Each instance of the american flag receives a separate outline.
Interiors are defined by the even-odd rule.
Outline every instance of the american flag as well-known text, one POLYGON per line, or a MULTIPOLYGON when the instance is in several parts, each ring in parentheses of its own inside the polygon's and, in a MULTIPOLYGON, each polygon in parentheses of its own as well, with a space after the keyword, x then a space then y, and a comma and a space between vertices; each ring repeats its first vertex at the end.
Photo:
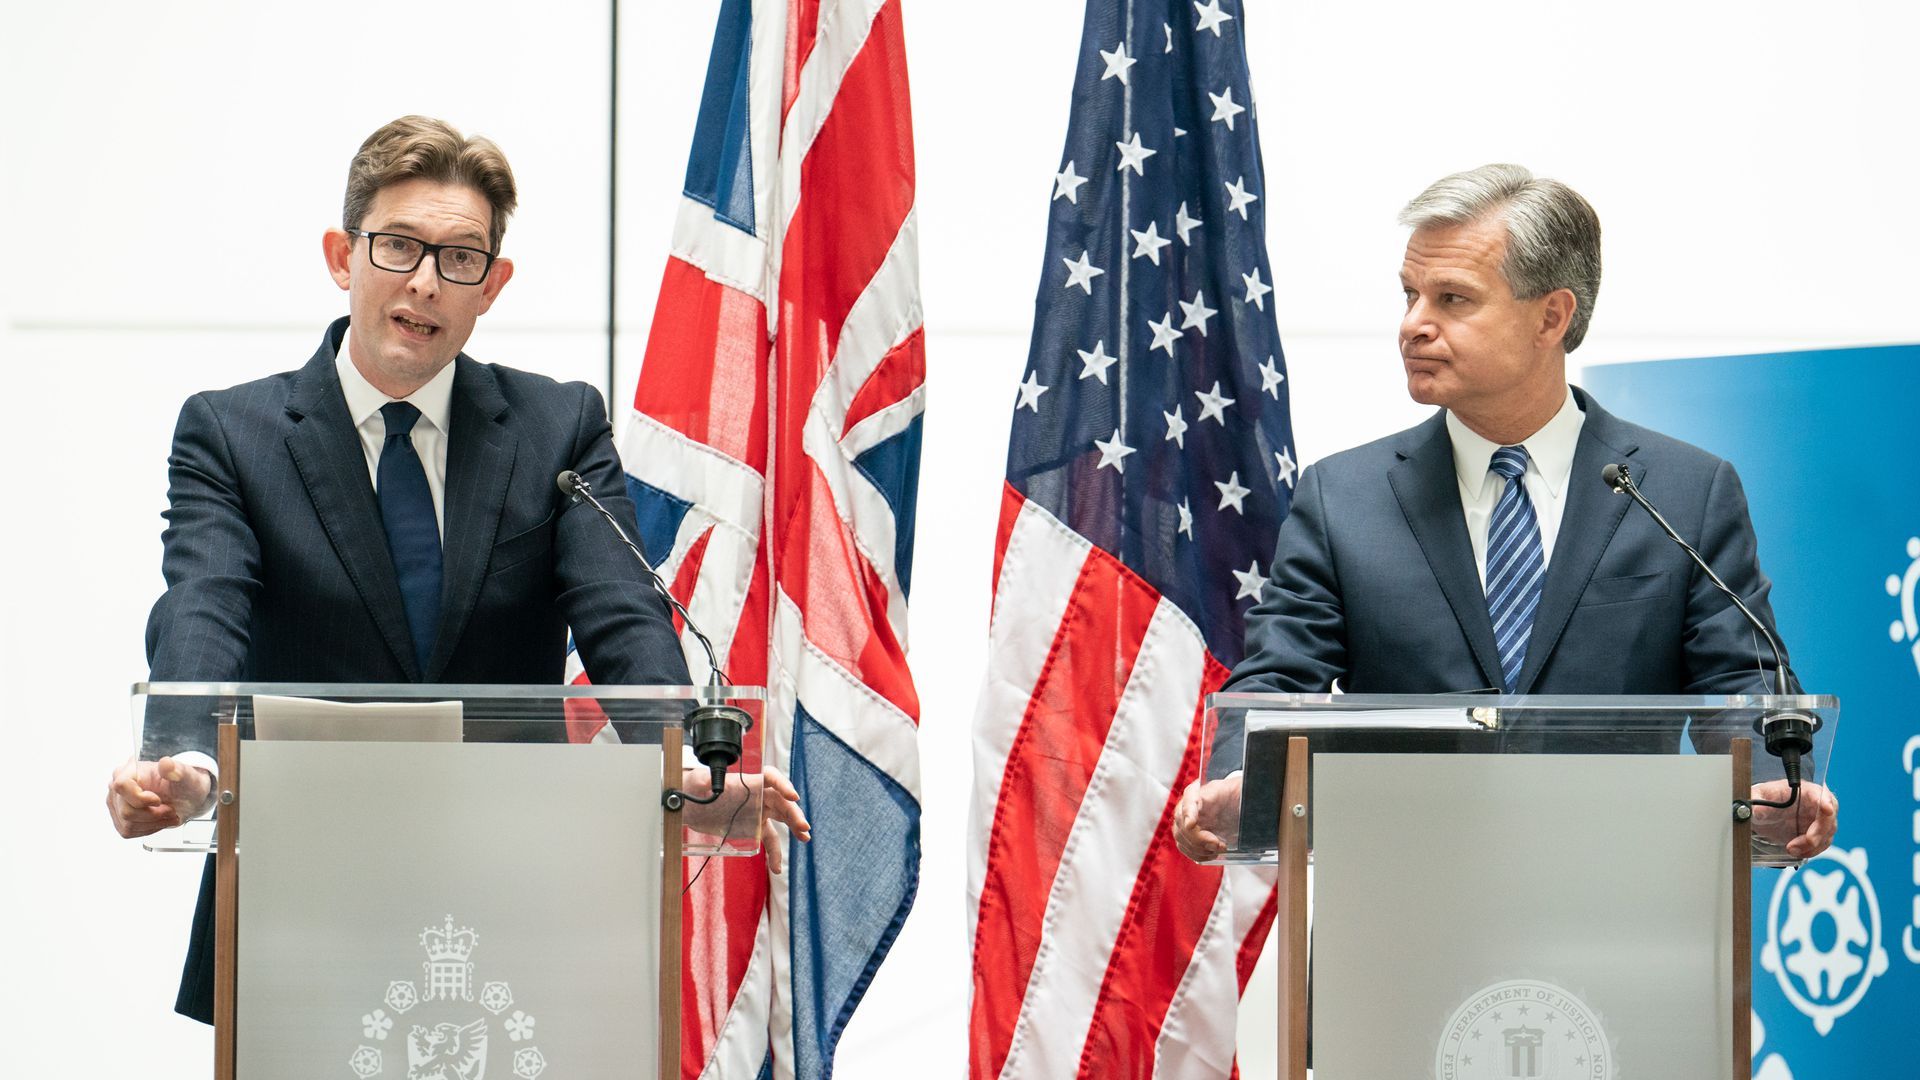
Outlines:
MULTIPOLYGON (((919 855, 918 701, 906 661, 906 629, 924 391, 913 155, 900 0, 723 0, 674 235, 622 449, 645 550, 695 619, 711 636, 732 682, 769 687, 767 761, 789 771, 813 826, 812 844, 789 843, 784 878, 771 878, 762 859, 718 859, 707 865, 685 898, 682 1077, 714 1080, 827 1077, 840 1034, 903 922, 917 886, 919 855)), ((695 680, 707 675, 703 652, 684 636, 695 680)))
POLYGON ((1197 774, 1202 702, 1242 655, 1242 619, 1264 578, 1297 473, 1264 234, 1264 186, 1238 2, 1227 0, 1089 0, 1068 135, 1056 176, 1028 368, 1017 394, 997 541, 988 674, 977 709, 968 895, 974 932, 969 1075, 975 1078, 1210 1077, 1234 1073, 1235 1006, 1273 916, 1271 877, 1193 865, 1177 852, 1168 832, 1177 798, 1197 774))

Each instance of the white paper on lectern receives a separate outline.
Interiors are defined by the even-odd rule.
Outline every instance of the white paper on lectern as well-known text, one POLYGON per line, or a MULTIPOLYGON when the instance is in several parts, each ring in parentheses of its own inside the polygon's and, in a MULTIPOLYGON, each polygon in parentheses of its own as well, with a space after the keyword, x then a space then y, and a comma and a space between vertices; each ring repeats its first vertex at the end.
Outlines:
POLYGON ((408 702, 345 702, 271 695, 256 695, 253 699, 256 739, 286 741, 413 742, 461 742, 463 725, 463 701, 408 702))
POLYGON ((1361 726, 1413 730, 1481 730, 1488 726, 1475 720, 1470 710, 1463 708, 1400 708, 1355 710, 1271 709, 1249 710, 1245 717, 1246 730, 1251 732, 1321 728, 1349 728, 1361 726))

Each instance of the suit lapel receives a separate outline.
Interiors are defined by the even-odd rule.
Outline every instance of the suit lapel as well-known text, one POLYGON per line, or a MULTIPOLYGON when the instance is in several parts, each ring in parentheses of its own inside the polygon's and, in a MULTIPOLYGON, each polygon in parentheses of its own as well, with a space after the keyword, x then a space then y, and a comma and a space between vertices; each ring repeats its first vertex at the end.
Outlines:
POLYGON ((1644 480, 1645 464, 1631 457, 1638 448, 1611 417, 1580 390, 1574 391, 1586 414, 1576 446, 1566 494, 1566 502, 1515 692, 1528 694, 1562 634, 1578 602, 1627 511, 1629 500, 1610 491, 1599 477, 1605 464, 1632 459, 1636 481, 1644 480))
MULTIPOLYGON (((1478 576, 1460 502, 1450 443, 1441 413, 1414 431, 1409 450, 1401 451, 1402 460, 1389 471, 1389 481, 1405 517, 1480 666, 1484 686, 1502 686, 1497 647, 1483 589, 1478 576)), ((1459 686, 1447 690, 1467 690, 1475 687, 1459 686)))
POLYGON ((330 327, 320 349, 298 375, 285 407, 294 423, 285 443, 327 536, 397 663, 415 680, 421 676, 404 613, 401 594, 360 440, 348 414, 335 367, 336 351, 345 328, 344 318, 330 327))
POLYGON ((515 460, 517 440, 501 421, 508 407, 490 370, 463 355, 456 358, 456 373, 450 404, 445 502, 442 617, 426 675, 431 681, 443 672, 477 602, 499 526, 515 460))

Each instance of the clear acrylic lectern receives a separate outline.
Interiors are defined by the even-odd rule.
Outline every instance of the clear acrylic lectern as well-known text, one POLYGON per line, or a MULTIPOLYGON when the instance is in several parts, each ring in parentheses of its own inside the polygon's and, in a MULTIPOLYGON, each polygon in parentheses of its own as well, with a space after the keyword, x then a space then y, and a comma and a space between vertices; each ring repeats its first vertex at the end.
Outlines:
POLYGON ((1222 862, 1279 863, 1280 1077, 1301 1080, 1310 1061, 1317 1080, 1548 1077, 1746 1077, 1748 1068, 1750 866, 1791 864, 1782 845, 1808 824, 1800 806, 1779 810, 1749 805, 1786 794, 1780 763, 1766 751, 1761 721, 1791 708, 1812 721, 1812 750, 1804 757, 1803 782, 1823 783, 1839 707, 1834 697, 1554 697, 1217 694, 1205 715, 1201 824, 1227 844, 1222 862))
POLYGON ((217 1077, 256 1080, 334 1075, 362 1080, 434 1075, 653 1077, 678 1074, 682 858, 755 854, 759 845, 763 691, 755 688, 621 686, 150 684, 132 688, 136 745, 145 760, 181 755, 218 769, 205 815, 147 841, 152 850, 212 852, 217 1077), (667 799, 675 789, 696 799, 711 795, 710 774, 683 751, 683 724, 697 707, 716 704, 737 707, 748 717, 740 757, 716 802, 667 799))

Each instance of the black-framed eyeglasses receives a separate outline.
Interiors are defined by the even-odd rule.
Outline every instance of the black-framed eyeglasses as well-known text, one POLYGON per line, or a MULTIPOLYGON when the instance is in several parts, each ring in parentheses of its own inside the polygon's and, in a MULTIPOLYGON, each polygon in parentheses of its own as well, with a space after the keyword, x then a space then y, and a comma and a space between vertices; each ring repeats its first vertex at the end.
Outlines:
POLYGON ((429 253, 434 257, 438 274, 446 282, 465 285, 475 285, 484 282, 494 257, 490 252, 466 246, 431 244, 402 234, 359 230, 348 230, 351 235, 368 239, 369 261, 377 268, 398 273, 412 273, 429 253))

